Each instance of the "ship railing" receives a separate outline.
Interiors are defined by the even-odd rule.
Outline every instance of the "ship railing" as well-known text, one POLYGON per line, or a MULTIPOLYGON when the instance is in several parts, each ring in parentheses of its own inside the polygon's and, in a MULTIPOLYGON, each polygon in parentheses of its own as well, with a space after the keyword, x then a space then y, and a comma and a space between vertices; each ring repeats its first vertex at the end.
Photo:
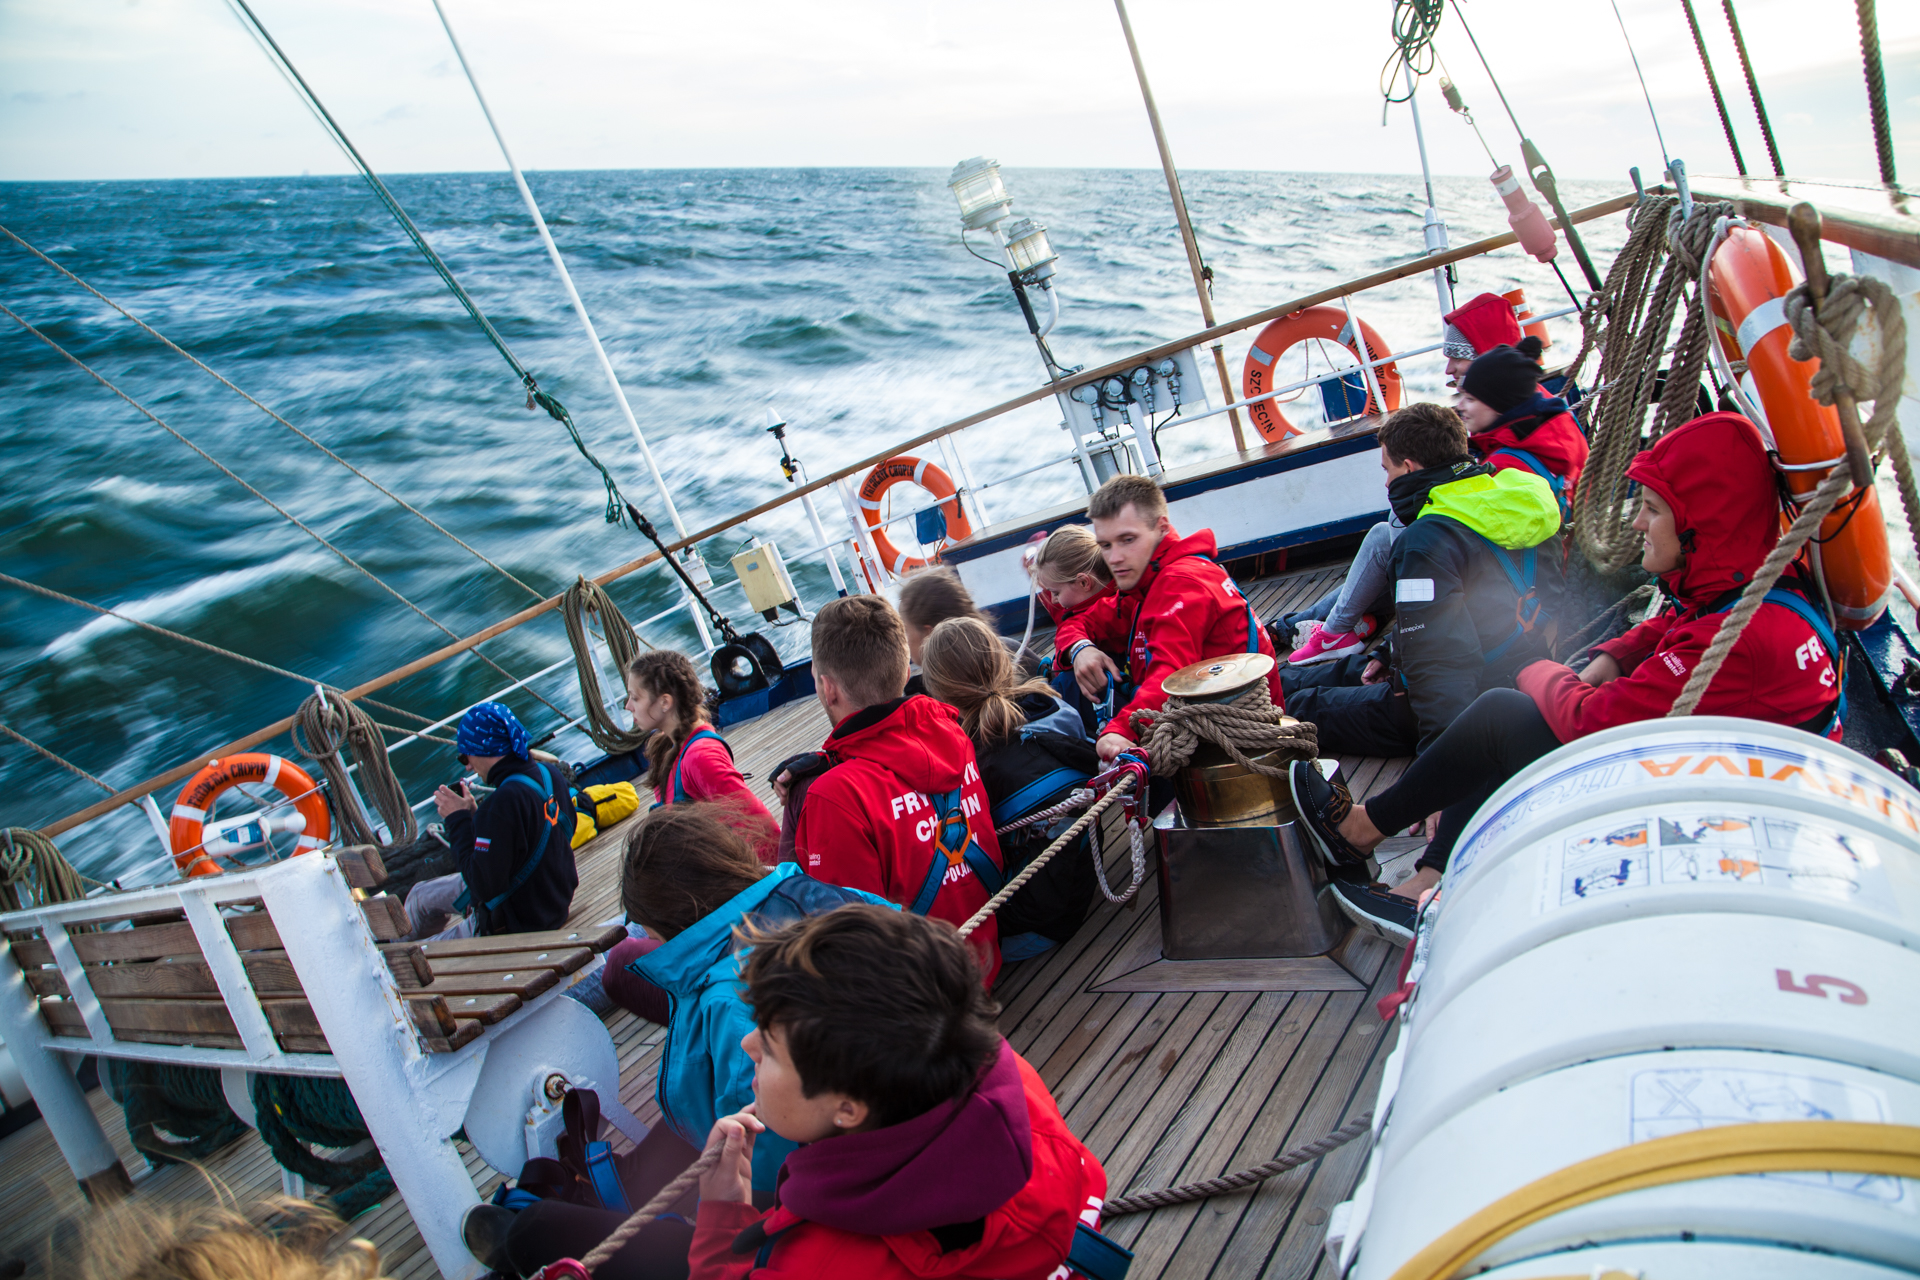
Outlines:
MULTIPOLYGON (((1068 388, 1130 371, 1136 366, 1251 329, 1312 306, 1338 301, 1516 244, 1516 236, 1506 232, 1438 253, 1411 258, 1362 278, 1323 289, 1068 376, 897 443, 873 455, 787 489, 764 502, 664 545, 670 556, 735 530, 805 497, 832 488, 851 500, 848 483, 885 459, 933 444, 952 450, 958 497, 977 503, 981 492, 1054 467, 1085 463, 1081 448, 975 484, 958 444, 958 433, 1064 393, 1068 388)), ((287 717, 105 798, 42 828, 49 837, 61 835, 190 776, 206 759, 251 749, 287 731, 294 719, 287 717)), ((356 699, 408 678, 513 629, 557 611, 562 597, 557 595, 344 692, 356 699)), ((1254 397, 1169 420, 1182 423, 1201 420, 1363 371, 1372 383, 1371 370, 1387 363, 1432 353, 1440 344, 1431 344, 1340 367, 1254 397)), ((781 557, 786 565, 833 555, 837 547, 853 546, 857 579, 862 558, 876 575, 883 572, 864 521, 850 510, 844 514, 849 531, 781 557)), ((1625 209, 1639 197, 1629 192, 1572 212, 1571 221, 1583 222, 1625 209)), ((660 561, 658 548, 593 578, 602 587, 660 561)), ((501 697, 572 664, 571 655, 480 700, 501 697)), ((642 630, 696 606, 685 597, 635 625, 642 630)), ((465 708, 393 743, 388 753, 422 740, 420 735, 452 724, 465 708)), ((882 528, 919 516, 918 509, 889 515, 882 528)), ((737 578, 715 584, 715 591, 741 586, 737 578)), ((581 722, 582 717, 542 735, 547 738, 581 722)))

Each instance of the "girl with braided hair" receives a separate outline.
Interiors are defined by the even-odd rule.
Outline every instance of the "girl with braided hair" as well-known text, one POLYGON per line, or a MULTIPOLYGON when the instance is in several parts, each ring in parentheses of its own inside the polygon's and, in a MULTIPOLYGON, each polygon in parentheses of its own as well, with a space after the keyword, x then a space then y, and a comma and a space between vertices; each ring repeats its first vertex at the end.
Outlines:
POLYGON ((677 650, 652 650, 632 660, 625 674, 628 694, 625 704, 636 730, 650 732, 645 748, 649 766, 643 782, 654 791, 654 806, 710 800, 740 809, 747 826, 765 835, 756 840, 756 850, 767 865, 775 863, 778 830, 762 801, 748 786, 733 761, 731 750, 714 728, 706 710, 704 690, 691 660, 677 650))

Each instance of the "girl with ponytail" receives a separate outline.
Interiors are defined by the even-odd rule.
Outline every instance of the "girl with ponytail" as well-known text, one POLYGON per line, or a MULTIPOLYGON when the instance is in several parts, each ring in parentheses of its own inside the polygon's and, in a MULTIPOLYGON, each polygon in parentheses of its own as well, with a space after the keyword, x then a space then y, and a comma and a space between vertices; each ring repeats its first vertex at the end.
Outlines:
POLYGON ((634 658, 625 674, 628 695, 625 705, 636 729, 650 732, 645 751, 649 766, 643 782, 654 791, 654 807, 693 801, 713 801, 733 806, 753 830, 764 834, 756 839, 757 852, 769 866, 774 861, 778 830, 761 800, 754 794, 733 762, 731 750, 714 728, 705 708, 705 691, 691 660, 679 651, 656 649, 634 658))
MULTIPOLYGON (((1078 711, 1063 704, 1043 680, 1019 680, 1006 645, 993 629, 977 618, 965 617, 941 621, 930 630, 922 649, 922 668, 927 694, 957 709, 973 745, 996 828, 1057 804, 1086 783, 1099 766, 1078 711)), ((1085 918, 1093 888, 1091 855, 1085 838, 1059 854, 998 911, 1003 960, 1026 959, 1070 938, 1085 918)), ((1008 879, 1017 873, 1074 820, 1071 814, 1008 833, 999 839, 1008 879)))

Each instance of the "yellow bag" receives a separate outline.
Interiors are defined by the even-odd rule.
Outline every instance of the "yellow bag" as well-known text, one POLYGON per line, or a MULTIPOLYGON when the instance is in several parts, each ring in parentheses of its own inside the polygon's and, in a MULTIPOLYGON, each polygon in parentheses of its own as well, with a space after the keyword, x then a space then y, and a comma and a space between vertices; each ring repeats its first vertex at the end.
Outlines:
POLYGON ((639 794, 631 782, 619 782, 613 784, 597 785, 575 790, 573 794, 576 812, 576 825, 571 847, 578 848, 602 830, 615 824, 636 812, 640 806, 639 794))

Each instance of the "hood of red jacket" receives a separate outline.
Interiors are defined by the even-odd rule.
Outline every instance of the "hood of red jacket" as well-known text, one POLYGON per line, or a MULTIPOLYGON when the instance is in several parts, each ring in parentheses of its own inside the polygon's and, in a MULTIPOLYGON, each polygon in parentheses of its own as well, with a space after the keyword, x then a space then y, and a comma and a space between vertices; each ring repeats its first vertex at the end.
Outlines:
POLYGON ((1517 448, 1533 454, 1552 472, 1568 481, 1569 486, 1577 485, 1589 453, 1588 441, 1562 399, 1539 394, 1527 405, 1502 417, 1494 426, 1470 435, 1469 445, 1483 460, 1502 448, 1517 448))
POLYGON ((867 713, 857 713, 837 726, 825 744, 826 753, 840 760, 867 759, 879 764, 913 789, 930 794, 950 791, 962 784, 966 767, 975 760, 972 745, 961 726, 959 711, 926 695, 914 695, 868 724, 867 713))
POLYGON ((1695 419, 1665 434, 1629 464, 1628 477, 1652 490, 1672 507, 1685 552, 1680 568, 1662 578, 1670 595, 1697 605, 1743 587, 1771 551, 1779 536, 1781 510, 1776 485, 1776 472, 1757 429, 1749 420, 1731 412, 1714 412, 1695 419))
POLYGON ((1204 529, 1188 537, 1181 537, 1176 530, 1171 530, 1159 545, 1135 588, 1123 594, 1139 599, 1143 599, 1161 572, 1175 561, 1191 555, 1199 555, 1211 558, 1217 553, 1217 541, 1211 529, 1204 529))
POLYGON ((1518 347, 1523 335, 1511 304, 1498 294, 1482 293, 1443 317, 1444 322, 1457 328, 1478 354, 1483 354, 1502 344, 1518 347))
POLYGON ((1032 1126, 1017 1057, 1003 1039, 997 1056, 971 1093, 903 1123, 876 1130, 843 1135, 801 1147, 786 1158, 779 1190, 780 1206, 794 1216, 840 1230, 866 1235, 897 1235, 980 1220, 1020 1193, 1034 1173, 1032 1126))

